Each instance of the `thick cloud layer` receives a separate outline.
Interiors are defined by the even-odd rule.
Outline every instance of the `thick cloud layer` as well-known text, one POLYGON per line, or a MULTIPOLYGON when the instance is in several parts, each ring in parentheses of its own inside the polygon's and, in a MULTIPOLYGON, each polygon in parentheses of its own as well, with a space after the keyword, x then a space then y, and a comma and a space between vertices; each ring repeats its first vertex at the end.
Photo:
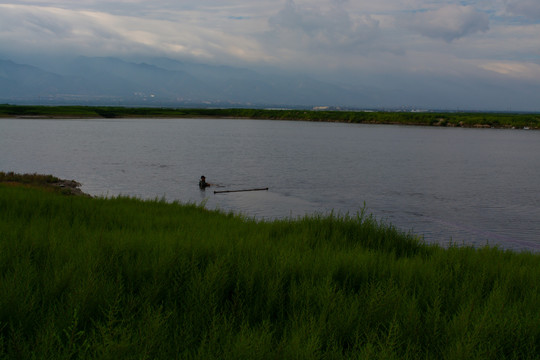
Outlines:
POLYGON ((346 52, 355 50, 359 45, 375 40, 378 34, 379 22, 369 15, 365 15, 353 18, 341 2, 334 2, 329 9, 325 11, 317 7, 300 6, 289 0, 277 14, 269 18, 269 23, 273 31, 272 35, 280 38, 284 42, 291 38, 297 39, 299 46, 331 48, 336 48, 346 52))
POLYGON ((523 16, 530 19, 536 20, 540 20, 540 1, 534 0, 506 0, 506 9, 508 13, 514 15, 523 16))
POLYGON ((435 10, 426 11, 417 13, 407 18, 409 22, 406 26, 414 31, 416 31, 425 36, 433 38, 439 38, 449 42, 479 32, 484 32, 489 30, 489 18, 487 14, 476 10, 471 6, 448 5, 435 10))
MULTIPOLYGON (((312 77, 338 80, 344 83, 398 89, 408 86, 431 86, 429 80, 422 82, 417 79, 435 79, 439 81, 488 83, 492 81, 527 81, 527 85, 540 86, 540 2, 536 0, 406 0, 354 0, 261 0, 257 1, 233 0, 225 2, 216 0, 187 1, 169 0, 144 1, 140 0, 50 0, 0 0, 0 59, 12 59, 38 66, 40 57, 111 56, 126 58, 164 56, 175 59, 252 68, 270 68, 304 73, 312 77)), ((448 94, 458 99, 464 94, 448 94)), ((463 82, 463 91, 471 87, 463 82)))

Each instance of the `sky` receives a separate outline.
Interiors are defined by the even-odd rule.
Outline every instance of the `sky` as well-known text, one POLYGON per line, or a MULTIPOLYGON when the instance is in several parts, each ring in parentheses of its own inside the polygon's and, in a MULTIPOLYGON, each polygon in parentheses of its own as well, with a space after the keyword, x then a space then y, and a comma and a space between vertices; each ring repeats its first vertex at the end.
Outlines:
MULTIPOLYGON (((345 82, 389 89, 410 89, 419 93, 433 86, 441 93, 448 83, 448 107, 459 107, 461 99, 470 98, 478 90, 493 89, 493 105, 505 100, 510 110, 540 110, 540 70, 540 0, 534 0, 293 0, 199 0, 195 1, 173 0, 51 0, 33 0, 10 1, 0 0, 0 58, 21 61, 51 56, 112 56, 126 58, 150 56, 165 56, 175 59, 252 68, 269 68, 287 72, 301 72, 320 79, 333 78, 345 82)), ((484 96, 481 107, 491 106, 484 96)))

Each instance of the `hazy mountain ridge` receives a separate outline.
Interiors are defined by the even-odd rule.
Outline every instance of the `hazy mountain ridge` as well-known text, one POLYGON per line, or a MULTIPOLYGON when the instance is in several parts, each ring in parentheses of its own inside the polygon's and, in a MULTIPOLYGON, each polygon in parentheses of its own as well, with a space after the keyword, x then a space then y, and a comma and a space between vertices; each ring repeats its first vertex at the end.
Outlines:
POLYGON ((319 81, 303 76, 277 76, 273 74, 263 74, 252 70, 232 67, 187 63, 165 58, 148 59, 143 62, 132 62, 110 57, 79 57, 52 71, 7 60, 0 60, 0 101, 6 102, 79 102, 125 104, 175 104, 192 103, 252 105, 257 104, 310 105, 346 105, 354 103, 358 98, 354 91, 332 84, 319 81))
POLYGON ((0 97, 5 98, 27 97, 30 93, 33 96, 41 96, 46 93, 59 93, 65 85, 65 80, 62 76, 42 70, 33 66, 18 64, 12 61, 6 60, 0 60, 0 97))
POLYGON ((288 73, 273 69, 259 70, 221 65, 212 65, 155 57, 127 60, 111 57, 78 57, 73 59, 48 59, 36 58, 27 64, 6 60, 0 60, 0 103, 53 105, 58 104, 189 107, 289 107, 308 108, 318 106, 327 106, 348 108, 395 109, 490 110, 516 110, 511 105, 523 110, 536 110, 527 104, 538 98, 540 87, 534 83, 512 81, 502 76, 481 81, 475 80, 462 73, 451 78, 439 77, 424 77, 418 74, 401 74, 387 77, 385 81, 376 81, 368 74, 342 74, 341 78, 326 76, 322 80, 296 73, 288 73), (490 105, 496 100, 497 106, 490 105))

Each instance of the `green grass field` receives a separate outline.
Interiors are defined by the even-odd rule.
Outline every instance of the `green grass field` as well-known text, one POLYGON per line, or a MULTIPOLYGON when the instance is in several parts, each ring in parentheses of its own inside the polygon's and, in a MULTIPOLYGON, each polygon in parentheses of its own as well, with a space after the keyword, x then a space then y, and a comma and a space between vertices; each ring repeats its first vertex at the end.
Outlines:
POLYGON ((209 211, 197 205, 138 200, 131 198, 88 198, 9 183, 0 185, 0 359, 540 359, 540 255, 505 251, 494 248, 440 247, 424 244, 412 234, 405 234, 366 215, 311 217, 262 223, 232 214, 209 211))

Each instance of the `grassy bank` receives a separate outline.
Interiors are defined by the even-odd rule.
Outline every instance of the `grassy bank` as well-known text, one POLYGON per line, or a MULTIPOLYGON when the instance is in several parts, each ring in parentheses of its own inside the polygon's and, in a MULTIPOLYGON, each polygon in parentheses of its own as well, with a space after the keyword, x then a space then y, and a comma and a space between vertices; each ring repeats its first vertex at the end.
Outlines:
POLYGON ((322 121, 335 122, 381 124, 390 124, 436 126, 469 127, 520 128, 540 129, 540 114, 481 113, 467 113, 463 112, 447 113, 428 112, 424 113, 400 112, 321 111, 293 110, 237 109, 185 109, 163 108, 96 107, 82 106, 28 106, 0 105, 0 117, 84 117, 91 118, 95 117, 110 118, 135 117, 171 117, 175 118, 188 117, 227 117, 280 120, 322 121))
POLYGON ((538 359, 540 355, 540 256, 527 253, 516 253, 489 248, 451 247, 447 249, 424 245, 413 236, 402 233, 365 215, 317 217, 269 222, 257 222, 234 215, 208 211, 198 206, 123 198, 106 199, 67 195, 35 188, 0 183, 0 359, 118 359, 125 358, 148 359, 346 359, 538 359))
POLYGON ((80 189, 81 184, 73 180, 63 180, 51 175, 31 174, 19 174, 11 172, 6 173, 4 172, 0 172, 0 183, 2 183, 14 186, 20 186, 38 188, 49 191, 58 192, 67 195, 79 195, 90 196, 83 193, 80 189))

